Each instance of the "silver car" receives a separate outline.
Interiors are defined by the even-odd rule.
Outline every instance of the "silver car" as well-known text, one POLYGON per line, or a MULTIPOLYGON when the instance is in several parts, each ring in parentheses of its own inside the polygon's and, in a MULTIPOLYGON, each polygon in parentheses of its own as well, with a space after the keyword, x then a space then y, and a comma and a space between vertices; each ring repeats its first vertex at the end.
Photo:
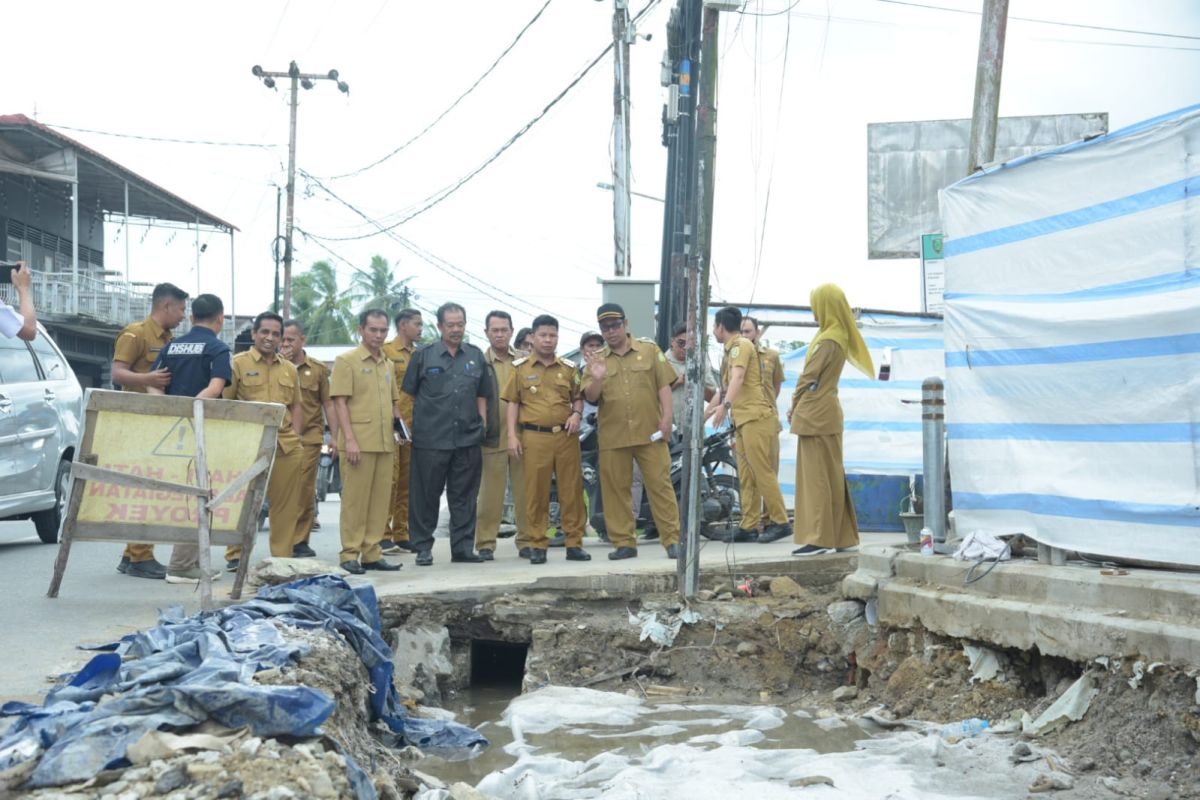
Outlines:
POLYGON ((77 378, 63 354, 40 326, 34 342, 0 337, 0 520, 31 519, 41 540, 46 543, 56 543, 66 503, 71 462, 77 445, 82 419, 83 393, 77 378))

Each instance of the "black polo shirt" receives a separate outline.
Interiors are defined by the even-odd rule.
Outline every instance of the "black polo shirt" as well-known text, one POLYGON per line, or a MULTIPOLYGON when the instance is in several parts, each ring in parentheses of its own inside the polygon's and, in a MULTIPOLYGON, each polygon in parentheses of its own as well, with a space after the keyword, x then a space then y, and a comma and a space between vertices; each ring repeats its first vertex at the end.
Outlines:
POLYGON ((477 397, 490 397, 496 390, 482 352, 477 347, 464 342, 453 356, 442 340, 416 350, 404 378, 402 390, 414 398, 413 425, 413 447, 445 450, 482 445, 484 434, 484 425, 477 406, 477 397))
POLYGON ((231 354, 229 346, 220 340, 214 332, 206 327, 196 326, 184 336, 174 340, 163 347, 152 369, 167 368, 171 373, 171 383, 165 391, 166 395, 194 397, 208 386, 212 378, 223 378, 228 386, 232 379, 231 354))

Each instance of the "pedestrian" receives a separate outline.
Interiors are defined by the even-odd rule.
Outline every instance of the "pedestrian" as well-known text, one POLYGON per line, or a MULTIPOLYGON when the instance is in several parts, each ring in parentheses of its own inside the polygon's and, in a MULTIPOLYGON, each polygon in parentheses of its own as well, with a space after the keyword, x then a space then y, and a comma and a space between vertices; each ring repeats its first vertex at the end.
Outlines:
MULTIPOLYGON (((395 456, 393 465, 390 513, 380 546, 385 555, 414 551, 409 535, 409 497, 411 473, 411 441, 401 436, 395 447, 395 456)), ((394 375, 397 388, 402 385, 423 329, 423 319, 420 311, 413 308, 404 308, 393 319, 397 336, 383 345, 383 352, 393 363, 394 375)), ((398 403, 401 416, 405 425, 411 432, 413 405, 411 397, 401 391, 398 403)))
MULTIPOLYGON (((173 339, 172 332, 182 321, 185 315, 188 293, 170 283, 160 283, 152 290, 150 314, 143 320, 128 325, 117 335, 111 369, 111 381, 125 391, 146 393, 150 386, 164 390, 170 385, 171 377, 169 370, 152 368, 162 350, 173 339)), ((166 577, 166 567, 155 559, 153 545, 128 543, 117 566, 117 571, 131 577, 162 579, 166 577)))
POLYGON ((721 374, 723 394, 713 398, 705 412, 705 417, 717 428, 730 416, 735 429, 742 518, 739 529, 733 536, 734 542, 775 541, 792 534, 776 471, 771 463, 771 439, 778 439, 778 413, 763 387, 761 361, 754 346, 740 335, 741 313, 736 307, 725 307, 716 312, 713 329, 714 336, 725 348, 721 374), (747 504, 747 498, 761 495, 766 511, 767 523, 760 534, 757 529, 763 517, 762 509, 747 504))
POLYGON ((450 516, 451 561, 478 563, 485 561, 473 549, 476 520, 476 505, 481 477, 481 446, 485 436, 488 400, 498 392, 479 348, 464 341, 467 314, 461 305, 449 302, 437 308, 437 323, 441 339, 416 351, 401 389, 414 398, 412 474, 410 486, 410 537, 417 550, 417 566, 430 566, 433 562, 432 549, 442 492, 446 493, 450 516))
MULTIPOLYGON (((682 430, 685 421, 688 417, 691 396, 686 374, 686 365, 687 351, 695 345, 695 338, 688 330, 686 323, 679 323, 673 331, 666 356, 668 362, 676 373, 677 379, 672 388, 673 423, 682 430)), ((719 387, 708 364, 703 364, 702 368, 704 373, 704 385, 703 398, 706 403, 716 395, 719 387)))
POLYGON ((589 360, 583 383, 584 395, 589 402, 598 403, 598 435, 600 454, 601 493, 608 535, 615 548, 608 557, 613 560, 637 557, 636 518, 631 507, 633 471, 635 460, 640 467, 661 541, 669 558, 678 558, 679 512, 671 478, 671 461, 669 450, 673 416, 671 389, 676 377, 664 354, 652 341, 635 339, 630 333, 622 306, 607 302, 597 310, 598 324, 607 346, 589 360))
MULTIPOLYGON (((255 317, 252 326, 253 345, 250 350, 235 355, 232 361, 232 380, 224 392, 225 399, 280 404, 286 408, 277 435, 277 445, 268 483, 269 542, 271 557, 292 558, 298 521, 303 509, 311 500, 301 497, 300 484, 303 465, 303 451, 299 434, 303 427, 303 410, 296 367, 279 354, 283 331, 283 318, 274 312, 263 312, 255 317)), ((239 568, 242 555, 242 547, 234 545, 226 549, 226 570, 233 572, 239 568)))
MULTIPOLYGON (((523 460, 510 453, 510 434, 507 422, 507 400, 501 391, 498 409, 499 434, 495 446, 483 445, 481 481, 476 511, 477 518, 474 545, 480 557, 486 560, 493 560, 504 504, 506 489, 511 484, 514 505, 514 516, 517 528, 516 545, 520 557, 530 558, 532 554, 526 507, 526 480, 523 460)), ((495 310, 488 313, 485 322, 485 333, 490 344, 484 355, 494 384, 499 390, 507 386, 520 354, 510 346, 513 330, 512 317, 507 311, 495 310)))
POLYGON ((342 481, 340 526, 341 536, 340 567, 351 574, 363 574, 366 570, 396 571, 402 566, 384 560, 380 543, 391 505, 391 489, 397 440, 395 420, 400 420, 400 393, 395 381, 394 366, 382 350, 389 328, 389 319, 385 310, 372 308, 363 311, 359 317, 360 346, 337 357, 334 364, 331 389, 338 419, 340 462, 342 481))
POLYGON ((559 331, 558 320, 549 315, 539 315, 532 323, 534 355, 516 360, 500 397, 507 401, 506 420, 508 448, 513 458, 524 462, 525 491, 532 564, 544 564, 547 560, 549 510, 552 482, 556 483, 560 512, 560 531, 565 535, 566 560, 587 561, 592 558, 581 546, 587 518, 583 496, 581 453, 578 431, 583 415, 579 376, 573 363, 556 355, 559 331))
POLYGON ((796 531, 795 542, 802 546, 792 551, 794 555, 809 556, 853 547, 859 542, 856 515, 843 463, 843 413, 838 398, 838 383, 846 360, 872 379, 875 375, 871 356, 842 290, 834 284, 823 284, 812 291, 809 300, 820 329, 809 345, 803 370, 794 391, 788 416, 791 432, 797 436, 797 452, 795 485, 796 531))
MULTIPOLYGON (((218 338, 224 323, 223 302, 213 294, 199 294, 191 303, 191 330, 185 335, 168 343, 161 351, 151 370, 166 370, 170 376, 170 383, 163 389, 153 386, 147 386, 147 393, 196 398, 220 399, 225 387, 232 379, 231 348, 218 338)), ((173 547, 165 578, 168 583, 183 584, 197 584, 204 576, 200 568, 198 545, 178 544, 173 547)), ((220 571, 208 574, 209 581, 219 579, 220 571)))
POLYGON ((32 274, 26 261, 17 261, 12 264, 11 280, 18 297, 18 309, 14 309, 5 302, 0 301, 0 334, 7 338, 16 338, 26 341, 34 341, 37 333, 37 322, 32 283, 32 274))
POLYGON ((309 355, 305 349, 307 339, 304 325, 296 319, 287 319, 284 323, 281 353, 297 369, 302 410, 302 425, 299 431, 302 453, 302 460, 299 495, 302 506, 296 525, 296 538, 292 548, 292 556, 299 558, 317 557, 309 542, 316 520, 316 480, 326 426, 332 431, 331 455, 336 458, 338 425, 330 392, 330 369, 324 362, 309 355))
POLYGON ((514 348, 523 354, 528 355, 532 353, 532 341, 531 339, 532 329, 528 327, 524 327, 518 331, 514 339, 514 348))
MULTIPOLYGON (((778 399, 783 379, 783 368, 778 351, 765 345, 761 340, 762 331, 756 318, 749 316, 743 316, 740 329, 742 337, 751 342, 755 349, 759 359, 762 377, 762 387, 769 403, 775 409, 776 433, 770 442, 770 461, 774 475, 778 476, 780 460, 780 443, 779 438, 783 430, 778 413, 778 399)), ((753 505, 761 516, 764 507, 762 495, 756 493, 752 496, 748 495, 742 499, 744 509, 746 503, 753 505)))

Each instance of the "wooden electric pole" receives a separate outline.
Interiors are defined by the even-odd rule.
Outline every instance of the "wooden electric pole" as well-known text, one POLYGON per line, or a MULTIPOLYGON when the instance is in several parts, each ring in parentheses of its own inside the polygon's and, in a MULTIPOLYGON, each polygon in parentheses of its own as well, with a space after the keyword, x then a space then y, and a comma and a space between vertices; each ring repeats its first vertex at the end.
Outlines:
POLYGON ((977 69, 969 146, 969 161, 968 174, 972 174, 982 166, 994 160, 1008 7, 1008 0, 985 0, 982 14, 977 64, 977 69))

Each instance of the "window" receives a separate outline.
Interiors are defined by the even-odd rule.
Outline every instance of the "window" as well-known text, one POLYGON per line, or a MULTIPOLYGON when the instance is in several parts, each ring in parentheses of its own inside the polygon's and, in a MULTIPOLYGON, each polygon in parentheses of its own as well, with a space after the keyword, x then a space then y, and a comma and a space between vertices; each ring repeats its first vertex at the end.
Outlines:
POLYGON ((55 381, 69 379, 71 371, 65 360, 44 332, 40 331, 32 344, 32 348, 36 354, 46 380, 55 381))
POLYGON ((19 383, 40 381, 40 377, 32 353, 23 341, 16 339, 0 338, 0 382, 6 385, 19 383))

